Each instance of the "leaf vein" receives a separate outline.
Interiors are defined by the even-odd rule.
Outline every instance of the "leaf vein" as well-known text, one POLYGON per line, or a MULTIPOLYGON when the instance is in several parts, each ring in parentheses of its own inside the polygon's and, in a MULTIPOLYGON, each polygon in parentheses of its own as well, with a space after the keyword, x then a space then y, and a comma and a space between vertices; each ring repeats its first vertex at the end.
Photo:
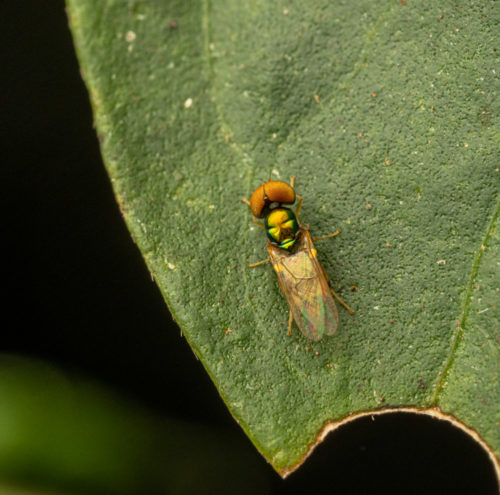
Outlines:
POLYGON ((466 291, 463 309, 459 324, 457 330, 453 339, 450 352, 447 358, 433 397, 431 405, 436 406, 440 394, 445 384, 449 373, 454 361, 458 347, 462 339, 468 318, 472 292, 484 251, 487 246, 488 240, 494 230, 500 214, 500 199, 497 204, 496 209, 492 216, 492 219, 483 238, 475 257, 466 291))

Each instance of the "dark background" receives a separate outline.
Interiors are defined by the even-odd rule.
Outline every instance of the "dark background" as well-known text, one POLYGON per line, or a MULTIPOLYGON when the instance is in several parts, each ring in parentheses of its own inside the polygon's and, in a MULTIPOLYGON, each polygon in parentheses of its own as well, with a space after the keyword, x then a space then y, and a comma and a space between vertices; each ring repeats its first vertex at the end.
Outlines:
POLYGON ((446 424, 424 417, 403 414, 355 421, 328 438, 297 473, 282 481, 258 453, 229 414, 209 378, 181 335, 123 222, 102 163, 86 89, 81 78, 62 1, 23 1, 5 0, 0 3, 0 126, 4 262, 3 330, 0 350, 45 360, 69 372, 77 372, 162 415, 220 427, 248 444, 247 458, 257 458, 267 476, 273 493, 301 493, 321 488, 323 492, 359 494, 386 493, 411 493, 496 494, 497 484, 486 454, 468 436, 446 424))

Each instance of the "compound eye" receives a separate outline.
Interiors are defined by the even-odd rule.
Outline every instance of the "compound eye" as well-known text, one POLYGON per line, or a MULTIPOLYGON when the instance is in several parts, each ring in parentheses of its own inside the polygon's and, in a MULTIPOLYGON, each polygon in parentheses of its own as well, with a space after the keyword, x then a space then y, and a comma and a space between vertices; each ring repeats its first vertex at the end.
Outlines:
POLYGON ((263 218, 263 211, 266 205, 266 202, 264 192, 264 186, 262 185, 255 189, 251 196, 250 201, 250 208, 252 213, 254 217, 259 218, 263 218))
POLYGON ((296 198, 295 192, 292 186, 283 181, 269 181, 255 189, 250 199, 250 208, 254 217, 259 218, 263 218, 265 215, 264 211, 275 202, 276 206, 283 204, 292 204, 295 202, 296 198))
POLYGON ((274 202, 282 204, 292 204, 295 202, 296 196, 294 189, 291 185, 283 181, 270 181, 266 183, 265 182, 264 187, 265 199, 267 199, 269 203, 274 202))

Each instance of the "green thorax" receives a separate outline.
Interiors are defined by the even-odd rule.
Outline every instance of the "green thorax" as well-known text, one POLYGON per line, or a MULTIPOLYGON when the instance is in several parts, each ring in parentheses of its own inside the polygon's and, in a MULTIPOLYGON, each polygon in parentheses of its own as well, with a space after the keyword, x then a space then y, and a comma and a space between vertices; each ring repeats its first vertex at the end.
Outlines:
POLYGON ((265 226, 268 237, 271 243, 285 250, 291 250, 295 244, 297 234, 299 231, 299 225, 296 217, 293 211, 287 208, 280 207, 272 210, 269 213, 265 218, 265 226))

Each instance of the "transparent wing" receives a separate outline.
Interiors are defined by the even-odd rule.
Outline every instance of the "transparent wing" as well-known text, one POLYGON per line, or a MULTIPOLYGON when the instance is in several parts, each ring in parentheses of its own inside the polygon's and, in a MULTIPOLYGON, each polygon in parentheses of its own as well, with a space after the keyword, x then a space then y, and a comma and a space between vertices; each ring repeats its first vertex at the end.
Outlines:
POLYGON ((316 253, 307 229, 301 229, 302 235, 296 252, 292 254, 284 253, 281 249, 269 244, 268 249, 273 266, 277 274, 280 286, 287 299, 294 319, 302 334, 312 340, 319 340, 325 335, 332 335, 338 327, 338 312, 322 267, 316 258, 316 253))

